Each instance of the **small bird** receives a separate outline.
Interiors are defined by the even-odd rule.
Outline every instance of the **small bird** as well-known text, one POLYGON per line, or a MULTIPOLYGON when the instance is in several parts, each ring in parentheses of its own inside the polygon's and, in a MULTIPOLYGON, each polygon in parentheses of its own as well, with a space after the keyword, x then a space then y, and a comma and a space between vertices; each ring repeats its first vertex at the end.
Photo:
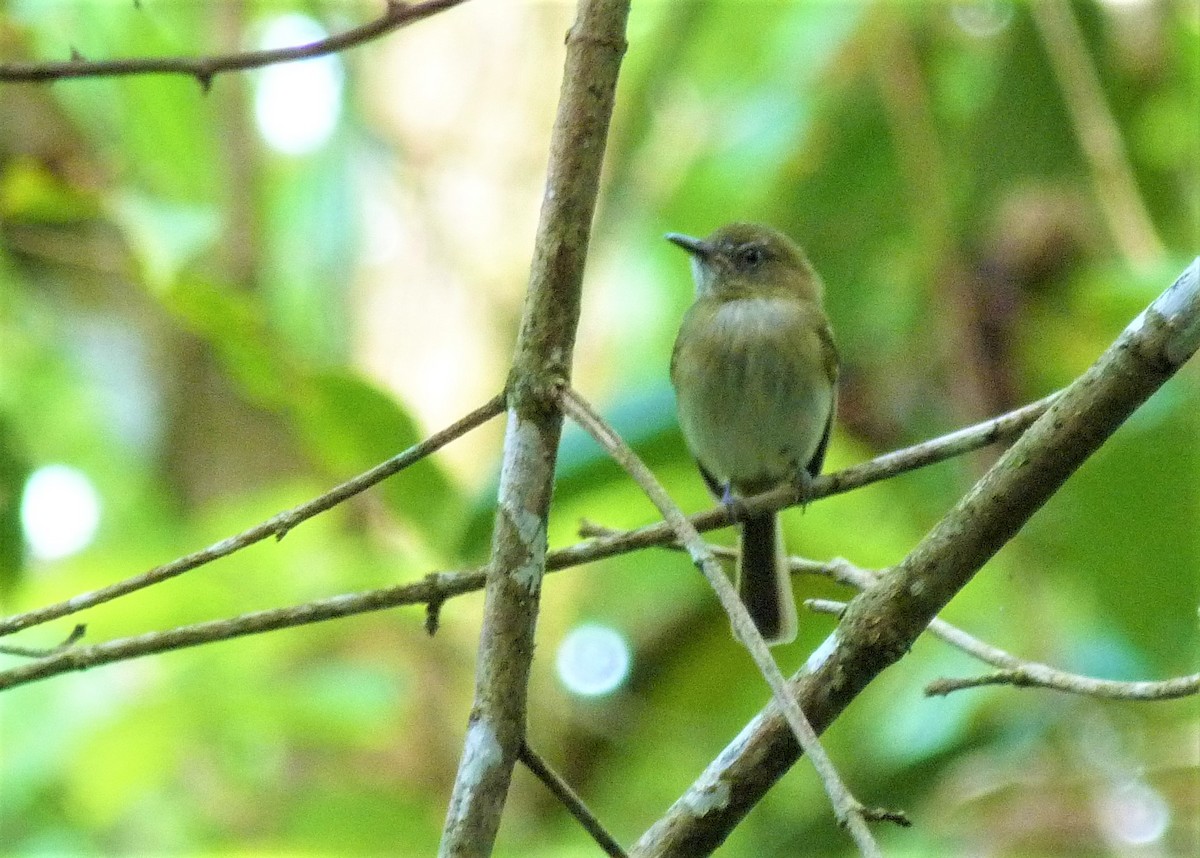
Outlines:
MULTIPOLYGON (((822 283, 800 248, 782 233, 766 225, 735 223, 720 228, 703 240, 671 232, 666 238, 690 253, 697 299, 684 316, 672 355, 671 370, 681 431, 711 491, 729 506, 736 506, 738 497, 756 494, 790 482, 804 500, 824 461, 835 410, 838 358, 829 321, 822 307, 822 283)), ((789 643, 797 636, 797 614, 777 513, 747 517, 741 525, 738 588, 746 608, 769 645, 789 643)))

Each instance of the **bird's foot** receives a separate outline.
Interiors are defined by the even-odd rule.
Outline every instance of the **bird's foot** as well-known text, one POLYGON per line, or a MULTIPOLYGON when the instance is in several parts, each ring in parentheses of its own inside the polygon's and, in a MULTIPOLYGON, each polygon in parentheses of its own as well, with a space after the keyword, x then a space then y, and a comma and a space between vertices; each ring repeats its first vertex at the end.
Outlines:
POLYGON ((730 483, 726 483, 723 487, 720 502, 726 510, 728 515, 732 521, 742 521, 747 517, 748 513, 745 503, 741 498, 734 494, 730 483))
POLYGON ((808 504, 813 498, 813 494, 814 476, 805 468, 799 468, 796 471, 792 481, 792 486, 795 493, 796 502, 801 506, 802 511, 806 509, 808 504))

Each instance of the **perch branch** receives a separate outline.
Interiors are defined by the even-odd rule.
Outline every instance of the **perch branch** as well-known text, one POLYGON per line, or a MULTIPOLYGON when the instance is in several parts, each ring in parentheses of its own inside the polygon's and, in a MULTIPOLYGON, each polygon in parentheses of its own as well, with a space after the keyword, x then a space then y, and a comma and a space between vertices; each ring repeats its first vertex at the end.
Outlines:
MULTIPOLYGON (((935 438, 817 478, 812 483, 810 501, 847 492, 913 470, 949 459, 1020 434, 1045 412, 1059 394, 1055 393, 1004 414, 935 438)), ((578 543, 553 552, 548 559, 548 568, 555 569, 592 561, 646 547, 670 545, 676 535, 664 521, 658 523, 627 531, 611 531, 608 535, 578 543)), ((737 508, 752 516, 797 504, 795 493, 788 487, 741 499, 737 508)), ((738 520, 727 505, 718 505, 711 510, 691 516, 689 520, 698 531, 703 532, 732 525, 738 520)))
MULTIPOLYGON (((278 629, 409 604, 434 604, 483 587, 486 575, 480 570, 430 573, 423 581, 380 590, 338 595, 303 604, 115 640, 90 647, 75 647, 70 655, 0 672, 0 689, 106 663, 278 629)), ((503 406, 503 397, 496 397, 438 435, 350 480, 334 490, 212 546, 116 584, 65 601, 0 620, 0 636, 78 612, 190 570, 290 528, 415 461, 419 448, 427 454, 496 415, 503 406)), ((1043 412, 1052 396, 1001 416, 877 458, 822 478, 845 490, 943 460, 1012 436, 1043 412)), ((674 534, 662 523, 631 532, 587 526, 582 535, 599 537, 547 554, 547 573, 648 546, 673 544, 674 534)), ((793 570, 833 576, 854 575, 855 568, 839 560, 824 564, 793 558, 793 570)), ((710 530, 728 524, 722 508, 690 517, 697 530, 710 530)), ((713 545, 716 554, 727 550, 713 545)), ((28 658, 36 651, 23 649, 28 658)))

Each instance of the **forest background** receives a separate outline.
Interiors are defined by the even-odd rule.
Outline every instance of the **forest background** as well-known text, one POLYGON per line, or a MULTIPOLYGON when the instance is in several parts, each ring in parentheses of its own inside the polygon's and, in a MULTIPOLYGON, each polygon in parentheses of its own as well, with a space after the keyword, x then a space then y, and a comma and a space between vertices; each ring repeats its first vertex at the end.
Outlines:
MULTIPOLYGON (((207 92, 187 75, 0 84, 0 611, 11 615, 110 583, 237 533, 387 458, 500 392, 511 358, 532 252, 571 3, 468 3, 343 54, 214 78, 207 92)), ((996 415, 1068 385, 1189 262, 1200 233, 1200 12, 1195 3, 634 3, 585 283, 574 382, 626 436, 688 512, 711 503, 677 432, 667 371, 672 338, 693 291, 685 258, 660 237, 670 230, 702 234, 735 218, 771 222, 802 242, 822 276, 843 362, 841 404, 827 471, 996 415)), ((444 603, 433 638, 420 608, 403 608, 114 664, 0 692, 0 850, 10 854, 277 853, 430 855, 436 852, 469 712, 483 597, 475 592, 444 603)), ((982 666, 936 640, 923 640, 851 705, 823 741, 857 795, 869 804, 904 807, 916 826, 878 831, 895 854, 1188 854, 1200 846, 1197 702, 1107 702, 1050 691, 995 687, 926 698, 928 681, 983 672, 982 666)), ((652 548, 557 573, 545 580, 530 690, 530 738, 623 843, 650 826, 766 702, 768 693, 687 557, 652 548)), ((1085 675, 1157 680, 1197 671, 1200 563, 1200 377, 1193 362, 1137 412, 944 612, 944 618, 1011 653, 1085 675)), ((475 567, 488 558, 503 421, 495 421, 379 487, 268 542, 81 616, 89 643, 475 567)), ((211 54, 314 40, 377 16, 372 2, 22 2, 0 3, 0 61, 211 54)), ((785 513, 792 552, 881 570, 899 561, 995 458, 983 451, 785 513)), ((593 442, 569 426, 560 452, 549 545, 576 543, 581 519, 617 528, 654 522, 656 510, 593 442)), ((809 765, 802 760, 733 833, 722 855, 852 854, 809 765)), ((598 849, 528 772, 518 773, 496 855, 592 856, 598 849)), ((803 611, 800 641, 775 653, 787 674, 834 628, 831 617, 803 611)), ((69 635, 74 617, 14 636, 12 643, 51 648, 69 635)), ((849 599, 846 588, 805 575, 799 596, 849 599)))

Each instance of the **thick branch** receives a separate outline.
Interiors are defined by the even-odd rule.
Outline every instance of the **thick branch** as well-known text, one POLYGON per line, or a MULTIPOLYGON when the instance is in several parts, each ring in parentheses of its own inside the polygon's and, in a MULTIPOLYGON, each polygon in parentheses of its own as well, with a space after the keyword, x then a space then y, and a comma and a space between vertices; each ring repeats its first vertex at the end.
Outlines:
MULTIPOLYGON (((913 550, 902 563, 852 602, 839 626, 790 683, 814 727, 823 731, 875 676, 900 658, 944 605, 1106 439, 1195 352, 1200 342, 1200 262, 1197 258, 1168 290, 1133 322, 1091 368, 1078 378, 913 550)), ((707 854, 713 843, 719 843, 796 760, 800 750, 778 712, 769 707, 760 713, 630 851, 631 856, 693 856, 707 854)))
POLYGON ((246 70, 336 53, 368 42, 388 33, 458 5, 466 0, 429 0, 416 4, 387 0, 385 11, 376 19, 353 29, 305 45, 204 57, 152 57, 89 61, 75 54, 69 61, 41 63, 14 62, 0 64, 0 82, 43 82, 69 78, 86 78, 124 76, 142 74, 182 74, 196 78, 204 90, 208 89, 215 75, 226 72, 246 70))
POLYGON ((566 63, 557 117, 551 139, 549 168, 526 301, 509 386, 509 411, 478 656, 474 704, 439 851, 443 858, 490 855, 517 757, 524 738, 527 687, 542 577, 546 566, 546 528, 562 419, 554 395, 557 380, 569 377, 580 307, 582 278, 619 68, 624 51, 628 0, 581 0, 577 20, 568 35, 566 63))

